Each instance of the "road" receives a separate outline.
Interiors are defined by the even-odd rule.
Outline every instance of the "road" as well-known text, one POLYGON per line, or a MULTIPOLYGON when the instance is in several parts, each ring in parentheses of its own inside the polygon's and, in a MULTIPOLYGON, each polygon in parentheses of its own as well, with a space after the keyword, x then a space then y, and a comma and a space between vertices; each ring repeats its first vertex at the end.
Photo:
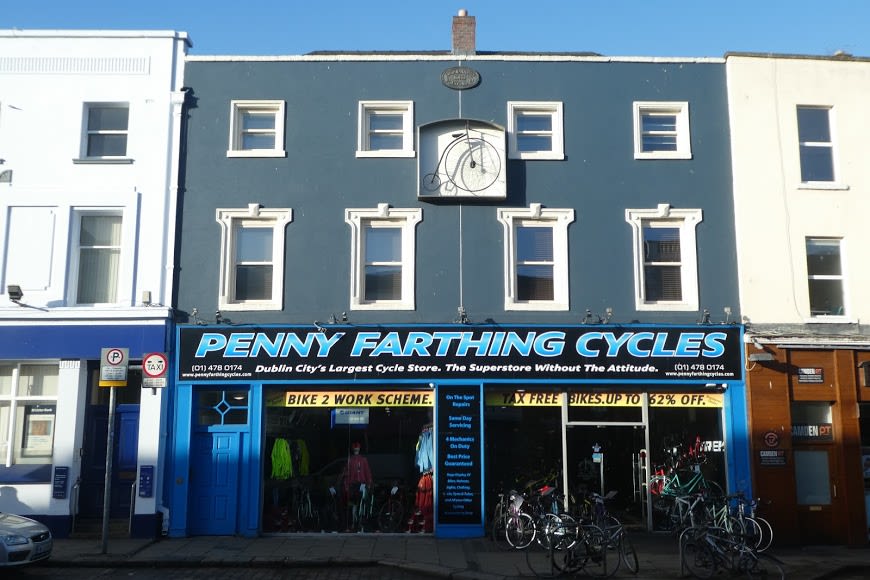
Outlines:
POLYGON ((291 568, 235 567, 170 568, 134 567, 112 568, 70 567, 59 568, 48 566, 36 566, 3 571, 0 575, 5 580, 17 580, 54 579, 61 577, 65 580, 121 579, 136 580, 281 580, 285 579, 302 580, 411 580, 420 578, 420 574, 391 567, 377 566, 352 567, 335 565, 330 566, 291 568))

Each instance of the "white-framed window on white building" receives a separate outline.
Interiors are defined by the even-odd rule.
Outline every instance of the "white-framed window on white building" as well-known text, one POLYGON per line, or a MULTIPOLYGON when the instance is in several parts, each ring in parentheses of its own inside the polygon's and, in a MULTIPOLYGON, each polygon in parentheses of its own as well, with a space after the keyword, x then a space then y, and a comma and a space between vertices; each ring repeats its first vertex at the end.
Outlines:
POLYGON ((674 209, 668 204, 660 204, 654 209, 626 209, 626 220, 633 228, 635 302, 637 310, 661 310, 684 311, 698 310, 699 303, 696 228, 703 218, 701 209, 674 209))
POLYGON ((284 147, 285 135, 285 102, 281 100, 232 100, 231 105, 229 146, 226 157, 282 157, 286 155, 284 147))
POLYGON ((75 211, 72 231, 73 249, 70 256, 70 289, 74 292, 70 302, 77 305, 117 304, 118 300, 118 291, 121 271, 123 220, 121 212, 93 211, 75 211))
POLYGON ((835 169, 833 141, 831 127, 831 108, 816 106, 796 106, 801 178, 801 183, 830 183, 835 181, 835 169))
POLYGON ((84 109, 84 131, 82 147, 83 156, 84 160, 121 159, 126 158, 128 153, 129 115, 129 103, 86 103, 84 109))
POLYGON ((351 227, 351 285, 350 308, 357 310, 413 310, 415 306, 415 280, 416 226, 422 219, 422 208, 405 209, 393 208, 382 202, 374 209, 346 209, 345 220, 351 227))
POLYGON ((528 208, 498 208, 497 219, 503 225, 505 242, 504 255, 505 310, 563 311, 569 309, 568 227, 574 220, 574 209, 546 209, 536 202, 528 208))
POLYGON ((286 227, 293 219, 292 208, 271 209, 261 208, 256 202, 243 209, 216 209, 216 218, 221 228, 221 250, 219 308, 227 311, 256 310, 281 310, 283 306, 285 242, 286 227))
POLYGON ((564 159, 563 110, 563 102, 542 102, 508 101, 508 116, 509 159, 564 159))
POLYGON ((360 101, 358 115, 358 136, 357 157, 411 157, 415 155, 413 130, 414 122, 414 101, 360 101))
POLYGON ((635 159, 688 159, 692 158, 689 112, 689 102, 633 102, 634 154, 635 159))
POLYGON ((806 253, 810 310, 811 317, 846 316, 844 289, 844 278, 841 255, 842 240, 837 238, 806 237, 806 253))
POLYGON ((55 431, 58 388, 58 364, 18 363, 3 361, 0 365, 0 465, 7 467, 17 464, 51 464, 52 460, 55 431))

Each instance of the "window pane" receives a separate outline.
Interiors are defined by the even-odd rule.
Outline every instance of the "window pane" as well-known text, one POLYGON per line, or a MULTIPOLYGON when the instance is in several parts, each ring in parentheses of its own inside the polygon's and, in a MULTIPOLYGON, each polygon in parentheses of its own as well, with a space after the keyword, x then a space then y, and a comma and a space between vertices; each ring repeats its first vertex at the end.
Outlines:
POLYGON ((126 131, 128 127, 128 119, 129 109, 125 107, 90 107, 88 113, 88 131, 126 131))
POLYGON ((92 157, 118 157, 126 155, 127 134, 93 134, 88 136, 87 156, 92 157))
POLYGON ((840 248, 840 240, 808 239, 806 243, 807 257, 807 267, 809 276, 832 275, 837 276, 841 275, 840 248))
POLYGON ((798 505, 829 505, 831 501, 829 460, 827 451, 794 450, 796 496, 798 505))
POLYGON ((365 287, 364 298, 369 301, 384 300, 399 300, 402 298, 401 293, 401 283, 402 273, 401 266, 366 266, 365 271, 365 287))
POLYGON ((275 134, 251 133, 246 133, 242 135, 242 148, 245 150, 253 150, 266 149, 270 150, 275 148, 275 134))
POLYGON ((677 129, 677 114, 644 114, 642 117, 642 128, 643 132, 664 132, 675 133, 677 129))
POLYGON ((644 240, 645 262, 679 262, 681 258, 680 247, 680 230, 676 228, 645 227, 643 231, 644 240))
POLYGON ((374 113, 369 116, 369 127, 371 131, 403 131, 404 117, 402 114, 380 114, 374 113))
POLYGON ((805 182, 816 181, 834 181, 833 155, 832 147, 827 146, 812 146, 800 145, 801 180, 805 182))
POLYGON ((546 227, 518 227, 516 231, 517 255, 517 261, 521 263, 531 261, 538 262, 542 261, 553 262, 553 232, 552 228, 546 227))
MULTIPOLYGON (((18 463, 33 463, 33 459, 28 462, 27 458, 47 458, 52 456, 56 406, 52 404, 37 403, 39 404, 25 404, 19 408, 18 416, 21 420, 17 421, 15 441, 20 442, 16 450, 16 458, 18 463)), ((35 462, 42 463, 40 459, 35 462)))
POLYGON ((120 261, 120 249, 93 249, 83 248, 80 252, 80 258, 77 291, 77 303, 83 304, 112 303, 116 301, 117 279, 120 261))
POLYGON ((57 396, 58 376, 58 365, 44 364, 46 365, 22 365, 19 374, 19 379, 18 396, 57 396))
POLYGON ((273 230, 270 228, 260 228, 242 227, 237 230, 237 262, 271 262, 273 249, 273 230))
POLYGON ((825 108, 809 107, 797 107, 799 142, 831 142, 829 116, 829 110, 825 108))
POLYGON ((272 298, 272 277, 273 269, 271 265, 240 265, 236 267, 236 273, 235 300, 267 300, 272 298))
POLYGON ((372 150, 399 150, 403 149, 404 139, 402 135, 379 133, 374 133, 370 135, 369 142, 369 148, 372 150))
POLYGON ((842 280, 819 280, 809 280, 809 292, 811 315, 842 315, 845 313, 844 306, 842 280))
POLYGON ((517 298, 524 301, 533 300, 554 300, 554 268, 550 265, 517 265, 517 298))
POLYGON ((682 301, 681 270, 679 266, 644 266, 645 298, 648 301, 682 301))
MULTIPOLYGON (((10 365, 6 366, 0 365, 0 395, 12 395, 12 375, 14 367, 10 365)), ((0 438, 6 433, 0 429, 0 438)))
POLYGON ((642 139, 642 145, 643 151, 677 151, 677 139, 675 135, 644 135, 642 139))
POLYGON ((120 245, 122 216, 89 215, 81 216, 80 246, 84 247, 101 246, 116 246, 120 245))
POLYGON ((250 111, 242 113, 242 127, 243 131, 260 130, 274 130, 276 123, 276 117, 274 112, 250 111))
POLYGON ((402 232, 401 228, 379 227, 370 227, 366 229, 365 250, 365 260, 367 264, 387 262, 401 262, 401 246, 402 240, 401 236, 402 232))
POLYGON ((517 127, 517 131, 522 132, 527 132, 532 131, 539 132, 543 131, 547 132, 552 131, 552 115, 524 115, 522 114, 517 116, 516 121, 517 127))
POLYGON ((519 151, 550 151, 553 149, 552 144, 552 137, 545 135, 517 135, 517 147, 519 151))
POLYGON ((9 433, 10 411, 11 405, 7 402, 0 402, 0 457, 2 457, 5 463, 6 452, 10 443, 7 438, 9 433))

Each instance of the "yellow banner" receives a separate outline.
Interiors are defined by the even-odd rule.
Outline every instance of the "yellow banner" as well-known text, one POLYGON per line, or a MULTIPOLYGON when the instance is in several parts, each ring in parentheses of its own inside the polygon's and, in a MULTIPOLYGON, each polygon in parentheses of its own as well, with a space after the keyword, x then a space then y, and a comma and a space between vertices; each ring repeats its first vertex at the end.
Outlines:
MULTIPOLYGON (((506 392, 487 393, 485 397, 485 405, 492 406, 530 407, 543 406, 561 406, 563 393, 549 392, 538 392, 516 391, 506 392)), ((724 396, 720 393, 649 393, 649 403, 651 407, 698 407, 717 408, 723 406, 724 396)), ((570 393, 569 406, 639 407, 642 403, 642 393, 582 393, 574 392, 570 393)))
POLYGON ((431 407, 434 403, 434 391, 371 391, 359 392, 337 391, 306 391, 302 392, 283 392, 283 406, 288 407, 431 407))

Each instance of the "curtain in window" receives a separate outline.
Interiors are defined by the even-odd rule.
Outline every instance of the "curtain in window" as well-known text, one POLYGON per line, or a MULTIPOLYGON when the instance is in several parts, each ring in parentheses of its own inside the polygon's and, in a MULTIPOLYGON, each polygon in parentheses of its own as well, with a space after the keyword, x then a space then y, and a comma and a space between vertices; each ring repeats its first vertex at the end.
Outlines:
POLYGON ((81 216, 79 247, 79 267, 77 291, 77 303, 82 304, 112 303, 116 302, 120 261, 120 249, 122 216, 92 215, 81 216))
POLYGON ((681 255, 680 244, 680 230, 675 228, 644 227, 644 275, 645 297, 646 301, 682 301, 681 255))

